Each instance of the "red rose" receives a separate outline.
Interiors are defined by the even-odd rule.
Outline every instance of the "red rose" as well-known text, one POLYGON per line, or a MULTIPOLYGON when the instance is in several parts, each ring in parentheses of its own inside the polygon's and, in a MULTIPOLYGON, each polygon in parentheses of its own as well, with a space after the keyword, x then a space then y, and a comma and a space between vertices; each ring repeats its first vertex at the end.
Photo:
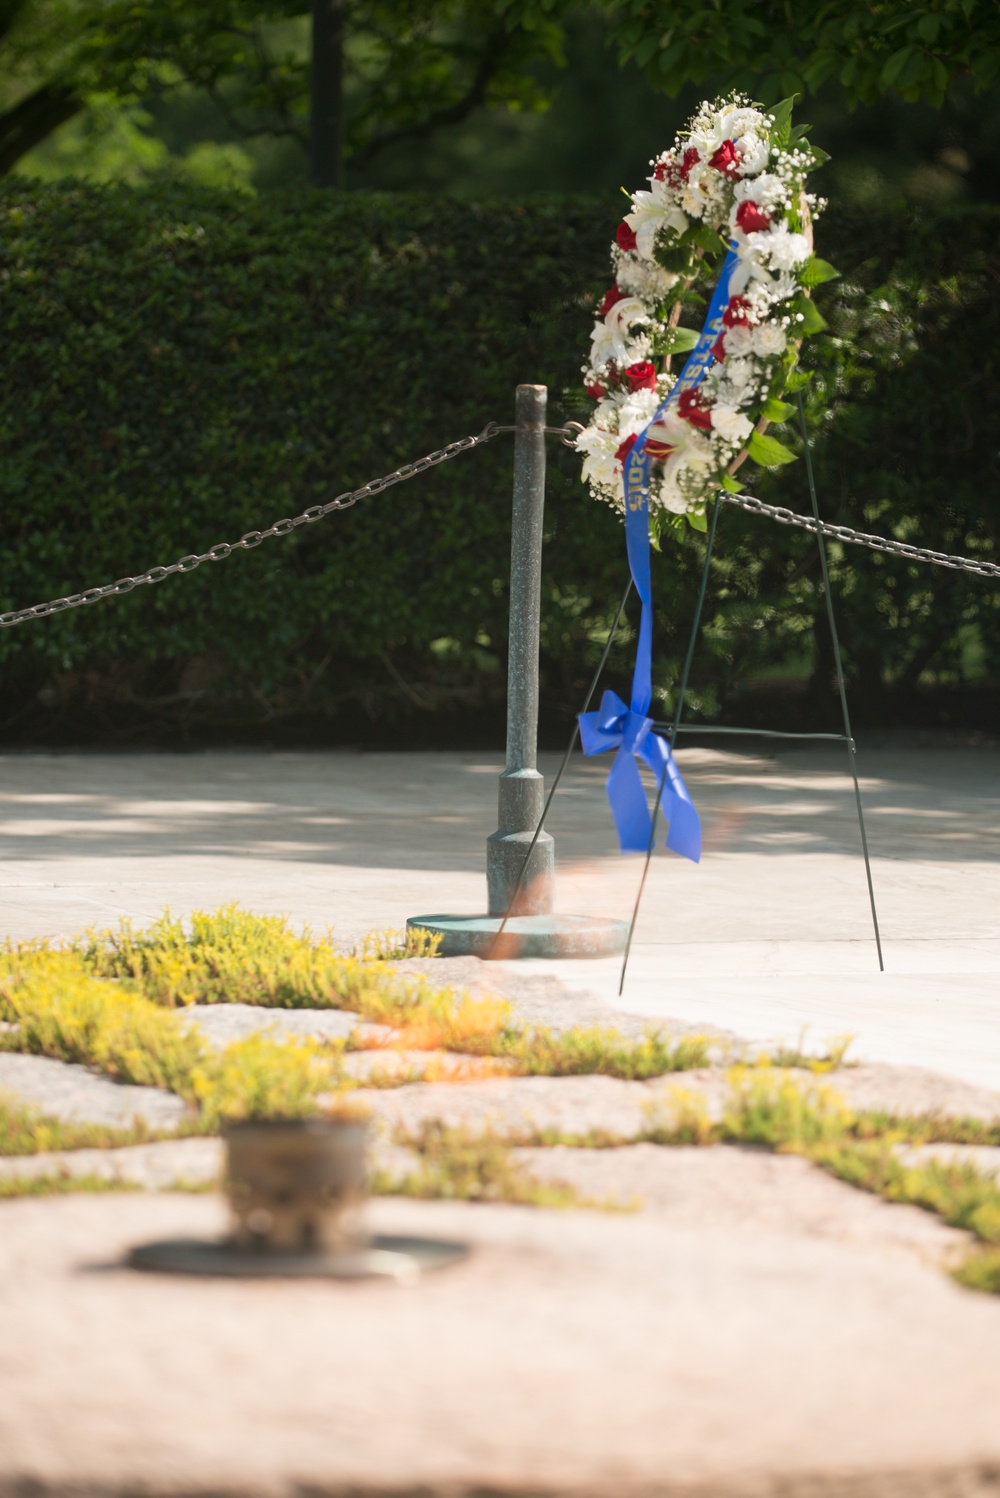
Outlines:
POLYGON ((676 449, 665 442, 661 442, 654 439, 647 438, 645 449, 646 453, 653 459, 661 461, 665 460, 676 449))
POLYGON ((626 459, 637 439, 635 434, 626 438, 619 447, 615 455, 615 460, 623 465, 626 459))
POLYGON ((626 252, 635 250, 637 241, 635 231, 624 221, 618 225, 616 233, 616 242, 619 248, 626 252))
POLYGON ((657 374, 655 366, 649 361, 643 361, 627 366, 624 373, 632 392, 644 389, 656 390, 657 374))
POLYGON ((598 310, 598 316, 602 317, 606 316, 613 306, 626 297, 627 293, 623 291, 616 285, 612 285, 607 291, 601 304, 598 310))
POLYGON ((740 160, 739 154, 732 140, 724 140, 710 159, 709 165, 726 175, 733 175, 740 160))
POLYGON ((724 346, 724 334, 721 334, 712 347, 711 352, 714 359, 719 362, 724 361, 726 354, 724 346))
POLYGON ((680 166, 680 172, 685 181, 687 180, 694 165, 698 163, 701 158, 696 148, 690 147, 684 151, 680 166))
POLYGON ((689 390, 683 392, 680 396, 678 404, 678 414, 700 430, 707 431, 711 430, 711 411, 703 406, 700 392, 696 390, 689 390))
POLYGON ((769 228, 772 220, 761 211, 755 203, 747 200, 740 204, 736 217, 737 224, 747 234, 769 228))
POLYGON ((731 298, 722 318, 723 324, 728 327, 749 325, 749 304, 743 295, 731 298))
POLYGON ((591 398, 595 400, 601 399, 606 393, 605 388, 598 383, 593 383, 585 386, 585 393, 591 398))
POLYGON ((687 180, 693 167, 701 158, 696 148, 690 147, 684 151, 680 161, 659 161, 654 169, 653 178, 658 181, 668 179, 674 186, 678 186, 687 180))

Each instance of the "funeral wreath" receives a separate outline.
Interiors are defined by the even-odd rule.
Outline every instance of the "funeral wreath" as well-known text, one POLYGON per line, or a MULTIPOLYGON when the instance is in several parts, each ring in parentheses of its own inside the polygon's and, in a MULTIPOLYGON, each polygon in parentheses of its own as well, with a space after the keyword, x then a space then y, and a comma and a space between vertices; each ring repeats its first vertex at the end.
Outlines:
POLYGON ((594 410, 576 444, 583 457, 583 477, 594 497, 624 510, 623 464, 641 433, 651 462, 647 497, 652 532, 687 521, 703 529, 706 501, 717 487, 740 490, 733 474, 745 455, 767 467, 794 460, 794 453, 765 430, 769 422, 786 420, 793 408, 780 398, 805 378, 795 370, 800 340, 826 326, 808 292, 838 273, 813 253, 812 222, 825 204, 806 188, 808 173, 827 157, 806 139, 808 126, 792 127, 792 99, 767 111, 740 94, 703 104, 674 144, 652 162, 648 188, 635 192, 612 247, 613 282, 598 307, 583 379, 594 410), (681 324, 682 315, 701 319, 709 309, 701 334, 681 324), (678 372, 671 362, 694 349, 694 353, 678 372))

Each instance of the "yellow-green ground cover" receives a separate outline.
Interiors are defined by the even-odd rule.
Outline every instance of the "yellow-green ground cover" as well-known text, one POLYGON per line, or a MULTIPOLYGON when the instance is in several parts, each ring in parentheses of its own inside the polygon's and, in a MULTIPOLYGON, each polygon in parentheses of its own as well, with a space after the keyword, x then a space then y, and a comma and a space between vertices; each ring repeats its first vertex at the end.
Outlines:
MULTIPOLYGON (((213 913, 196 913, 187 924, 166 915, 142 932, 125 922, 115 931, 89 932, 70 945, 8 944, 0 953, 0 1046, 91 1066, 118 1080, 170 1089, 190 1104, 190 1122, 182 1132, 214 1132, 227 1120, 267 1116, 293 1117, 342 1108, 355 1085, 343 1070, 344 1051, 363 1041, 282 1039, 261 1032, 215 1050, 183 1018, 188 1005, 235 1002, 280 1008, 336 1008, 392 1029, 390 1044, 404 1050, 445 1050, 480 1059, 483 1076, 501 1068, 506 1076, 594 1074, 641 1080, 706 1066, 712 1058, 708 1039, 687 1036, 671 1039, 653 1031, 638 1041, 604 1029, 572 1029, 557 1035, 543 1028, 517 1025, 503 1000, 475 998, 396 971, 393 963, 406 955, 433 955, 433 941, 372 936, 357 952, 338 951, 331 938, 297 933, 281 918, 256 916, 232 906, 213 913)), ((980 1245, 954 1273, 966 1286, 1000 1293, 1000 1185, 970 1166, 933 1162, 912 1166, 898 1158, 898 1146, 933 1142, 1000 1144, 1000 1129, 971 1120, 897 1117, 854 1111, 816 1074, 844 1064, 844 1044, 817 1061, 795 1049, 727 1070, 728 1102, 721 1119, 712 1121, 697 1093, 676 1087, 667 1109, 650 1116, 645 1138, 660 1145, 747 1143, 804 1156, 840 1179, 889 1201, 915 1203, 974 1235, 980 1245)), ((415 1150, 420 1166, 399 1182, 375 1181, 376 1188, 424 1195, 559 1205, 580 1204, 572 1191, 531 1181, 512 1161, 508 1141, 436 1124, 403 1141, 415 1150)), ((0 1099, 0 1154, 142 1142, 156 1136, 140 1128, 127 1131, 61 1124, 0 1099)), ((3 1184, 0 1195, 69 1188, 70 1183, 49 1177, 3 1184)), ((533 1142, 613 1147, 624 1140, 590 1136, 572 1141, 548 1135, 533 1142)), ((74 1189, 105 1186, 77 1177, 74 1189)))

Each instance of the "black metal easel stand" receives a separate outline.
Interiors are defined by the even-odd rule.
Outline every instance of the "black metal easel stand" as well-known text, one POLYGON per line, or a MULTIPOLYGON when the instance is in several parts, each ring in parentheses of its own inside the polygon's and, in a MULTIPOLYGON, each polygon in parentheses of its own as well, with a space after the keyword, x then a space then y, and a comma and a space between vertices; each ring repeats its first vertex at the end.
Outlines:
MULTIPOLYGON (((701 617, 716 534, 720 503, 715 502, 709 531, 699 593, 687 651, 678 690, 676 709, 672 723, 655 723, 655 728, 673 744, 683 732, 710 735, 733 735, 804 740, 826 740, 844 743, 847 751, 849 773, 853 783, 873 927, 880 971, 885 971, 856 760, 856 748, 851 728, 843 667, 832 597, 825 539, 820 520, 811 450, 806 429, 801 391, 797 398, 811 504, 816 526, 823 588, 835 662, 843 723, 843 733, 812 733, 683 724, 682 719, 685 698, 701 617)), ((621 970, 619 994, 623 991, 630 950, 656 838, 657 823, 663 789, 661 781, 654 807, 650 839, 634 907, 621 970)))

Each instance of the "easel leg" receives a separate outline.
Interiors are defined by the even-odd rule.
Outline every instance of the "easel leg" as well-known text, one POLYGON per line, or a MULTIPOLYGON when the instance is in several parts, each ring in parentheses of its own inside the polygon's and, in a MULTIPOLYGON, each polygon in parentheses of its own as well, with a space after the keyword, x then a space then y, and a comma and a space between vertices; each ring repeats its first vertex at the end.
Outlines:
POLYGON ((810 447, 805 420, 801 390, 796 393, 812 510, 817 527, 817 537, 826 606, 833 647, 848 755, 849 769, 853 782, 872 919, 880 971, 884 971, 884 964, 859 782, 857 772, 855 747, 850 722, 845 681, 834 612, 825 541, 820 518, 810 447))
MULTIPOLYGON (((717 500, 713 507, 697 603, 684 664, 679 685, 670 746, 672 750, 681 722, 685 697, 703 608, 718 519, 721 506, 717 500)), ((622 994, 633 936, 655 843, 658 818, 666 776, 660 780, 653 809, 649 842, 646 852, 645 861, 631 919, 620 975, 619 996, 622 994)))

